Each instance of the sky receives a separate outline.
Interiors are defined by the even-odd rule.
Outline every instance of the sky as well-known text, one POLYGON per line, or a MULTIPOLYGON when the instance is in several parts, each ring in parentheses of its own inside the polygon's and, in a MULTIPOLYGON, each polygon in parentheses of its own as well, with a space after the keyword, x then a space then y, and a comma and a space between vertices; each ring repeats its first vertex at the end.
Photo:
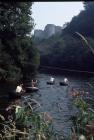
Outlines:
POLYGON ((34 30, 36 29, 40 29, 44 30, 45 26, 48 24, 55 24, 57 26, 63 26, 64 23, 69 22, 71 21, 72 17, 77 15, 81 12, 80 11, 84 9, 83 4, 82 2, 34 2, 34 4, 32 6, 32 16, 34 19, 35 24, 36 24, 34 28, 34 30))

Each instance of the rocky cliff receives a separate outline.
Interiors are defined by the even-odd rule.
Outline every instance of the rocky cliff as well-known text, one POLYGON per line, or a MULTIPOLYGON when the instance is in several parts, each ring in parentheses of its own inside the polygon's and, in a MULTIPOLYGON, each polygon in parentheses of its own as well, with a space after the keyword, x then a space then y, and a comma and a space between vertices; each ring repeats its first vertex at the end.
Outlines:
POLYGON ((61 33, 62 29, 62 27, 58 26, 53 25, 55 24, 47 24, 44 29, 45 30, 35 30, 34 33, 34 37, 36 37, 40 39, 46 39, 57 33, 61 33))

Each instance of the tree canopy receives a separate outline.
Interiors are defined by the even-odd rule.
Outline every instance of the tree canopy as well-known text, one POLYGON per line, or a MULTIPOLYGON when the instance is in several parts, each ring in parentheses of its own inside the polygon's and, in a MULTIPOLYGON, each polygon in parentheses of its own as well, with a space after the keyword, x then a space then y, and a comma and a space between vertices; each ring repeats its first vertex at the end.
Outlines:
POLYGON ((0 66, 1 72, 0 70, 1 77, 3 76, 7 78, 8 77, 16 77, 16 78, 20 76, 21 77, 28 75, 34 72, 37 68, 39 64, 39 56, 38 52, 34 47, 33 49, 32 41, 31 32, 34 26, 34 21, 32 18, 32 2, 0 2, 0 66), (3 74, 3 72, 4 70, 5 74, 3 74))

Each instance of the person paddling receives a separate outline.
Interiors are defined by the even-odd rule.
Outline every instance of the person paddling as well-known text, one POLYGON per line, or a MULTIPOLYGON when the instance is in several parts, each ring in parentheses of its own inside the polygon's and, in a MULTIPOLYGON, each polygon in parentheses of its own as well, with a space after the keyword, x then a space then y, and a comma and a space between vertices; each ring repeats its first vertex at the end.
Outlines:
POLYGON ((66 78, 64 78, 64 83, 68 83, 68 79, 66 78))
POLYGON ((31 85, 32 83, 32 87, 36 87, 37 83, 37 80, 32 80, 31 85))
POLYGON ((50 82, 54 83, 55 82, 55 78, 51 77, 50 80, 50 82))
POLYGON ((26 92, 25 91, 24 89, 23 91, 23 84, 21 84, 17 86, 16 89, 16 93, 26 92))

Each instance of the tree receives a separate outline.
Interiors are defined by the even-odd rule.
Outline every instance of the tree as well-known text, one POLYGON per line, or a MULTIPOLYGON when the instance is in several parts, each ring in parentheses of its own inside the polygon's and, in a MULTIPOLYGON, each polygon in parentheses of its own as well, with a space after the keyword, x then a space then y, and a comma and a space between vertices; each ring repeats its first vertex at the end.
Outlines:
POLYGON ((64 29, 62 33, 62 35, 67 34, 75 34, 73 33, 78 32, 82 34, 83 34, 83 35, 88 37, 89 36, 94 37, 94 25, 93 27, 94 19, 94 2, 84 2, 83 5, 84 3, 84 7, 85 9, 80 12, 79 15, 73 17, 69 24, 64 29))
MULTIPOLYGON (((17 74, 23 77, 23 73, 24 69, 28 68, 28 62, 32 64, 33 58, 37 57, 38 54, 36 52, 35 54, 31 51, 33 51, 32 46, 32 39, 30 36, 30 34, 34 26, 34 22, 31 16, 32 14, 31 7, 32 9, 32 2, 7 2, 9 3, 4 2, 0 2, 0 42, 1 40, 0 48, 2 55, 0 55, 1 60, 3 60, 0 63, 1 67, 6 71, 6 76, 9 77, 13 76, 16 77, 17 75, 17 74), (7 68, 6 62, 9 64, 7 68), (3 64, 5 64, 6 65, 2 67, 3 64), (5 55, 5 59, 4 57, 5 55), (5 60, 6 58, 6 61, 5 60)), ((35 67, 37 68, 38 63, 35 62, 35 66, 33 66, 29 65, 30 69, 32 68, 30 67, 35 67)), ((32 70, 31 73, 33 72, 32 70)))

